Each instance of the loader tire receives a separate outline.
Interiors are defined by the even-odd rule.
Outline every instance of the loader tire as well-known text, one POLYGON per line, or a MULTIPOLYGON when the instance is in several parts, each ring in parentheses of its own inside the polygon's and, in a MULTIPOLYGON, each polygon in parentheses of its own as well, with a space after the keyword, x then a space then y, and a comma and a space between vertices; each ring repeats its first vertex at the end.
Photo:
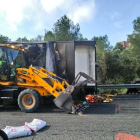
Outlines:
POLYGON ((40 96, 38 92, 36 90, 32 89, 26 89, 24 90, 19 94, 18 99, 18 104, 22 111, 23 111, 27 113, 31 113, 33 112, 39 107, 40 103, 40 96))

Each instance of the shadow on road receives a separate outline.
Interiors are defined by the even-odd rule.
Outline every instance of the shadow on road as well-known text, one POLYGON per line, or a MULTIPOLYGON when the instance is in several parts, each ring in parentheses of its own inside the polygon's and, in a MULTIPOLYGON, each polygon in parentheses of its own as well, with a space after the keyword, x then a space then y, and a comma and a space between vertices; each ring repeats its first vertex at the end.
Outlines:
POLYGON ((9 112, 16 111, 20 111, 20 107, 19 109, 18 105, 10 105, 12 106, 4 105, 0 105, 0 112, 9 112))
MULTIPOLYGON (((116 112, 116 108, 119 107, 115 104, 109 103, 95 103, 94 105, 94 103, 83 113, 86 114, 115 114, 116 112)), ((52 105, 41 105, 38 110, 37 110, 34 112, 32 113, 44 113, 42 114, 47 113, 65 113, 65 112, 56 107, 54 104, 50 104, 52 105)), ((16 105, 12 106, 0 106, 0 112, 22 112, 18 106, 16 105)))
MULTIPOLYGON (((118 111, 117 108, 118 110, 118 105, 117 104, 107 103, 94 103, 83 113, 86 114, 105 114, 103 115, 108 114, 114 114, 118 111)), ((65 112, 56 107, 54 104, 50 104, 52 105, 41 105, 38 110, 37 110, 34 112, 32 113, 44 113, 42 114, 47 113, 65 113, 65 112)), ((11 106, 0 106, 0 112, 22 112, 18 106, 19 105, 15 105, 11 106)))
POLYGON ((48 125, 46 126, 37 132, 38 133, 46 131, 52 126, 48 125))
MULTIPOLYGON (((65 112, 61 110, 53 104, 49 105, 42 105, 34 112, 32 113, 56 113, 65 112)), ((19 107, 17 106, 19 105, 10 105, 12 106, 4 105, 0 105, 0 112, 24 112, 22 111, 21 111, 19 107)))
POLYGON ((116 114, 119 110, 120 109, 118 105, 110 103, 98 103, 96 104, 92 104, 91 107, 86 110, 84 114, 105 114, 103 115, 110 114, 116 114))

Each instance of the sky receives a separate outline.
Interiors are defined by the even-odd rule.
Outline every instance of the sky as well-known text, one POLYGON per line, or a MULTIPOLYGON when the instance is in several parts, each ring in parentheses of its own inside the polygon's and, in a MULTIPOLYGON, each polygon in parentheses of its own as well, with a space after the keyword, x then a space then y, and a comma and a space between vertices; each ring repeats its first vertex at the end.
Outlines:
POLYGON ((133 33, 133 23, 132 25, 133 20, 140 16, 140 0, 0 0, 0 34, 7 36, 14 42, 18 37, 22 37, 26 36, 29 39, 34 38, 38 35, 44 35, 45 30, 52 30, 54 23, 60 18, 64 15, 67 15, 75 24, 80 23, 80 31, 86 38, 90 39, 94 36, 99 36, 108 35, 110 43, 114 46, 118 42, 127 40, 127 35, 133 33))

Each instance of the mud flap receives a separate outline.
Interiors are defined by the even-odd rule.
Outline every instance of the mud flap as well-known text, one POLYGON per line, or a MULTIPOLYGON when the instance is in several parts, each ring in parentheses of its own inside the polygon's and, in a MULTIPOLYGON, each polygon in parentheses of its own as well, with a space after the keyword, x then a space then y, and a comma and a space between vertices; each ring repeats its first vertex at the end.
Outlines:
POLYGON ((65 90, 57 97, 53 100, 56 106, 65 111, 70 111, 71 112, 72 111, 73 101, 71 94, 73 92, 74 88, 74 86, 70 86, 65 89, 67 90, 65 90))

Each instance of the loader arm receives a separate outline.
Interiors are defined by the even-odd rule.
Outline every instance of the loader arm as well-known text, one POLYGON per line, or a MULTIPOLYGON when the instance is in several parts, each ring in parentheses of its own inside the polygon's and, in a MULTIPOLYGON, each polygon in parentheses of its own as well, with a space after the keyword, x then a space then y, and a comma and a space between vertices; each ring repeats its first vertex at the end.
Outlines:
POLYGON ((60 92, 64 91, 65 89, 64 87, 65 83, 68 87, 69 84, 65 81, 62 82, 62 84, 56 79, 53 78, 48 75, 49 74, 55 77, 56 77, 56 75, 42 68, 39 70, 33 67, 29 67, 29 69, 21 68, 17 68, 16 84, 21 87, 29 88, 33 89, 32 88, 36 90, 40 93, 41 96, 46 96, 50 94, 54 96, 55 97, 59 96, 60 92))
POLYGON ((67 86, 69 86, 68 82, 66 80, 59 77, 55 74, 43 68, 40 68, 40 71, 47 73, 53 76, 54 77, 58 78, 58 79, 62 80, 62 85, 63 87, 66 83, 67 86))

